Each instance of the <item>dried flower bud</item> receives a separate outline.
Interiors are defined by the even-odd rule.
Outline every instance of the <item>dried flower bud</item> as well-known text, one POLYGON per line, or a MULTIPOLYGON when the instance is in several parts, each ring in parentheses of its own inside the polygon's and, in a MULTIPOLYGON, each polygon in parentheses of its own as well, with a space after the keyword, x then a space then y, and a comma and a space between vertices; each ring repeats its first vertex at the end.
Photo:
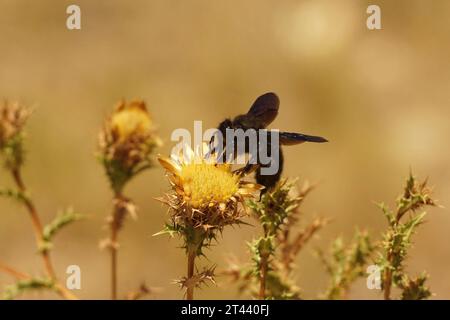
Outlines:
POLYGON ((23 163, 22 130, 30 113, 30 111, 16 102, 10 104, 6 101, 0 107, 0 150, 4 156, 5 166, 8 168, 16 168, 23 163))
POLYGON ((0 108, 0 148, 7 144, 9 140, 18 135, 21 131, 30 113, 27 109, 23 107, 16 102, 12 103, 5 102, 0 108))

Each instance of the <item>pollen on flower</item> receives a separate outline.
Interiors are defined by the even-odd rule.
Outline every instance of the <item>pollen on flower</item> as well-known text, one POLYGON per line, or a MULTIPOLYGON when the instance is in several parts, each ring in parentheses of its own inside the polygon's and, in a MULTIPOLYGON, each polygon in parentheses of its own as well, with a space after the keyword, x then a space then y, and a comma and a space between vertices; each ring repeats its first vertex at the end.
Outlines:
POLYGON ((185 195, 189 200, 190 204, 194 207, 199 207, 211 204, 212 205, 229 201, 234 194, 238 191, 239 185, 239 178, 228 171, 211 164, 205 163, 193 163, 182 167, 180 174, 180 176, 185 195))

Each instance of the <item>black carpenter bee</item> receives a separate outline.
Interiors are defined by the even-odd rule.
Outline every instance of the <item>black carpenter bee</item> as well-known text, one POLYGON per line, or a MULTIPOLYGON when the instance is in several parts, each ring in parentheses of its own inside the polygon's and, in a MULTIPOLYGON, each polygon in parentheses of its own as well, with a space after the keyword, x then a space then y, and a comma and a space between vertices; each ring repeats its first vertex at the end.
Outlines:
MULTIPOLYGON (((308 142, 322 143, 328 141, 323 137, 307 135, 299 133, 283 132, 278 132, 278 143, 275 145, 272 141, 271 130, 265 129, 275 119, 278 114, 279 106, 279 99, 276 94, 271 92, 262 95, 257 98, 247 113, 236 116, 233 120, 227 119, 220 123, 218 130, 222 133, 224 149, 227 144, 226 133, 228 129, 240 129, 244 130, 253 129, 258 133, 257 145, 257 149, 264 148, 269 162, 263 163, 259 151, 251 155, 255 161, 250 161, 242 168, 235 171, 243 176, 255 170, 256 170, 255 178, 257 183, 265 186, 264 193, 271 188, 279 181, 283 168, 283 154, 280 145, 293 145, 308 142), (272 174, 264 174, 264 169, 274 165, 278 169, 272 174)), ((245 140, 245 153, 249 153, 251 148, 249 140, 245 140)), ((238 149, 234 149, 233 155, 236 157, 238 149)), ((233 146, 237 145, 236 137, 233 142, 233 146)), ((213 136, 211 142, 215 141, 213 136)))

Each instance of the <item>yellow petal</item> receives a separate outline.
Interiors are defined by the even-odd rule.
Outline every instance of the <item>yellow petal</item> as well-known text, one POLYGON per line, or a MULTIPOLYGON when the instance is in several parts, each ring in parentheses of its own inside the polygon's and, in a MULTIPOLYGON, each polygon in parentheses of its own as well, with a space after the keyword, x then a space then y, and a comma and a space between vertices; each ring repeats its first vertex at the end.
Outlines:
POLYGON ((163 167, 168 171, 174 174, 179 175, 181 169, 178 165, 168 158, 160 155, 159 157, 158 155, 158 160, 163 167))

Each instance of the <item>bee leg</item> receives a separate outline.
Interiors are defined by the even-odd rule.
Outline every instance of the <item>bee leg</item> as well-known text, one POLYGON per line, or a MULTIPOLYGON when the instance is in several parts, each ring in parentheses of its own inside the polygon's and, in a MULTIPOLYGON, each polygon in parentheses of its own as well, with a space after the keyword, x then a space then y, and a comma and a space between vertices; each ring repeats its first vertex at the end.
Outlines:
MULTIPOLYGON (((284 160, 282 152, 280 147, 279 152, 278 168, 277 172, 271 175, 263 175, 261 172, 261 165, 258 169, 255 176, 256 180, 257 183, 265 186, 265 189, 261 190, 260 197, 263 195, 275 186, 280 179, 282 173, 284 160)), ((264 167, 269 167, 269 165, 264 165, 264 167)), ((274 157, 271 161, 275 161, 274 157)), ((270 164, 273 165, 273 163, 270 164)))
POLYGON ((259 168, 259 164, 255 164, 247 163, 245 166, 234 171, 233 173, 241 176, 245 176, 251 173, 259 168))

